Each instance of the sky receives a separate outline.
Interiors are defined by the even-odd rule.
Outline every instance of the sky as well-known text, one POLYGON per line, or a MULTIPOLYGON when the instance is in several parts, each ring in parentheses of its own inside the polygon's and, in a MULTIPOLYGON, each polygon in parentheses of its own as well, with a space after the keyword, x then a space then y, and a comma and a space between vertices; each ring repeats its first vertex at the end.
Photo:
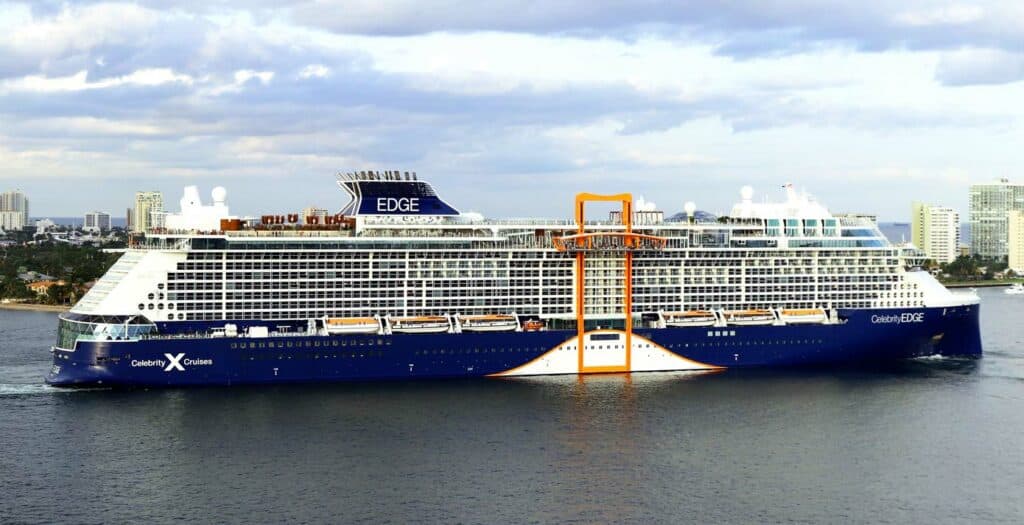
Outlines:
POLYGON ((885 220, 908 220, 913 199, 955 207, 966 217, 968 185, 1004 177, 1024 182, 1024 1, 809 1, 492 0, 488 2, 401 0, 320 1, 155 0, 136 2, 0 2, 0 190, 20 188, 29 194, 33 216, 75 216, 95 208, 122 216, 137 190, 160 190, 173 211, 185 185, 198 185, 205 196, 216 185, 226 186, 232 211, 246 215, 295 211, 313 205, 339 210, 348 199, 334 184, 335 172, 370 169, 415 171, 455 207, 495 217, 570 217, 575 192, 634 193, 672 214, 688 200, 713 213, 727 212, 745 184, 755 187, 756 199, 781 200, 784 183, 805 189, 835 212, 875 213, 885 220))

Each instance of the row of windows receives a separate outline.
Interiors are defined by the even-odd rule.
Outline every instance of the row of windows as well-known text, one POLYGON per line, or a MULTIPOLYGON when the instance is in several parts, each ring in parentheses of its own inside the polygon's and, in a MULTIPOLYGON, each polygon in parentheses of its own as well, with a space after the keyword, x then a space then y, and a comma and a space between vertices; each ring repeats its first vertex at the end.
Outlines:
MULTIPOLYGON (((324 308, 315 310, 252 310, 238 311, 228 310, 225 315, 219 311, 201 312, 194 312, 187 315, 188 320, 256 320, 267 319, 298 320, 323 317, 337 317, 341 316, 368 317, 376 315, 392 315, 396 316, 413 315, 432 315, 441 316, 450 314, 451 310, 440 308, 422 308, 365 309, 356 308, 348 309, 328 309, 324 308)), ((521 315, 571 315, 571 307, 546 307, 542 309, 535 306, 516 307, 516 312, 521 315)), ((464 313, 484 314, 493 313, 493 307, 465 307, 464 313)), ((178 318, 184 318, 180 313, 178 318)))

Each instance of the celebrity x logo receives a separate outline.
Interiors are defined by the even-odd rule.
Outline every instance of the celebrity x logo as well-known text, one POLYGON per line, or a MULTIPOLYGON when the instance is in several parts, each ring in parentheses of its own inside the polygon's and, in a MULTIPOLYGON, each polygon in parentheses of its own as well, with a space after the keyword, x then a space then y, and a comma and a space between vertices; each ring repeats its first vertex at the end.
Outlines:
POLYGON ((180 353, 174 356, 168 353, 164 353, 165 357, 168 359, 169 363, 164 369, 165 373, 174 370, 185 371, 185 369, 181 362, 185 355, 184 353, 180 353))

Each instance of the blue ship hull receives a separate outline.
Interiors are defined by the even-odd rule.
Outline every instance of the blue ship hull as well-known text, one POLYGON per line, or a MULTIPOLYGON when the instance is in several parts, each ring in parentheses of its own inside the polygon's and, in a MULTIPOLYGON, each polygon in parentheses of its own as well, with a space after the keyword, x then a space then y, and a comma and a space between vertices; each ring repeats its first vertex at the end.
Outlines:
MULTIPOLYGON (((199 323, 160 326, 162 334, 181 333, 179 338, 153 338, 134 341, 79 341, 73 351, 55 350, 53 367, 46 381, 57 386, 166 386, 254 384, 301 382, 380 380, 508 375, 518 370, 524 375, 577 372, 547 371, 536 365, 576 340, 576 331, 562 330, 494 333, 292 336, 262 338, 189 336, 185 333, 204 330, 199 323)), ((931 355, 981 356, 978 304, 958 307, 839 311, 840 323, 773 326, 748 326, 634 329, 635 340, 677 360, 680 368, 662 367, 658 369, 715 369, 739 367, 793 367, 882 362, 931 355)), ((223 326, 224 322, 206 324, 223 326)))

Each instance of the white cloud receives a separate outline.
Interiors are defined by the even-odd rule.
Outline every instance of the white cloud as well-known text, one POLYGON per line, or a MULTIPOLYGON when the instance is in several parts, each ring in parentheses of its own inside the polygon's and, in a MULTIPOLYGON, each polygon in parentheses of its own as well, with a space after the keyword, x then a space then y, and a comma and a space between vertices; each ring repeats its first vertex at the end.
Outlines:
MULTIPOLYGON (((347 168, 416 169, 464 202, 496 214, 545 212, 554 203, 534 198, 534 186, 516 190, 519 181, 541 178, 567 195, 593 183, 611 191, 632 190, 679 204, 688 195, 712 208, 729 206, 735 187, 749 183, 770 189, 787 180, 799 182, 839 209, 863 205, 863 196, 848 187, 882 188, 865 209, 895 216, 903 212, 902 196, 915 184, 948 204, 962 203, 966 181, 1019 173, 1024 157, 1016 146, 1024 140, 1024 62, 1019 55, 1024 7, 995 2, 965 4, 912 0, 896 5, 870 0, 851 7, 841 2, 687 2, 683 8, 621 2, 549 3, 525 10, 516 1, 470 7, 441 2, 427 13, 417 2, 348 4, 345 16, 317 23, 308 16, 327 5, 300 1, 297 8, 226 1, 207 6, 198 2, 142 0, 141 4, 68 4, 51 13, 16 3, 0 5, 0 107, 0 157, 9 161, 0 179, 33 181, 40 173, 64 180, 157 174, 161 177, 313 176, 347 168), (479 190, 471 182, 485 173, 495 184, 479 190)), ((287 194, 310 196, 309 184, 281 184, 287 194)), ((253 189, 254 202, 266 195, 253 189)))
POLYGON ((311 64, 303 68, 299 73, 299 78, 305 79, 312 78, 327 78, 331 73, 330 68, 321 64, 311 64))
POLYGON ((157 26, 160 16, 158 12, 134 4, 120 3, 102 3, 94 5, 82 6, 65 5, 57 15, 51 18, 27 21, 22 17, 22 23, 10 28, 4 39, 6 45, 16 51, 28 51, 46 56, 51 56, 69 52, 87 50, 105 42, 128 44, 138 41, 157 26))
POLYGON ((937 68, 937 78, 945 84, 957 86, 991 84, 1000 84, 1014 82, 1024 79, 1024 52, 1012 53, 1000 50, 979 48, 966 48, 943 54, 937 68))
POLYGON ((272 71, 237 70, 232 73, 231 77, 231 81, 226 82, 220 81, 214 81, 209 75, 203 79, 207 87, 202 89, 197 93, 203 96, 219 96, 234 93, 238 93, 242 91, 250 81, 255 80, 259 85, 264 86, 268 85, 273 79, 276 74, 272 71))
POLYGON ((0 82, 0 93, 23 92, 52 93, 102 89, 127 85, 134 86, 157 86, 165 84, 180 84, 188 86, 192 85, 194 81, 190 75, 178 74, 167 68, 143 69, 135 71, 130 74, 118 77, 106 78, 90 82, 88 71, 81 71, 73 75, 62 77, 48 77, 40 75, 31 75, 16 79, 0 82))
POLYGON ((920 26, 961 25, 982 20, 985 15, 985 10, 979 5, 960 4, 937 7, 930 7, 918 10, 901 12, 895 18, 898 22, 910 26, 920 26))
POLYGON ((236 85, 242 85, 252 79, 258 79, 261 84, 266 85, 274 78, 274 72, 270 71, 239 70, 234 72, 234 78, 236 85))

